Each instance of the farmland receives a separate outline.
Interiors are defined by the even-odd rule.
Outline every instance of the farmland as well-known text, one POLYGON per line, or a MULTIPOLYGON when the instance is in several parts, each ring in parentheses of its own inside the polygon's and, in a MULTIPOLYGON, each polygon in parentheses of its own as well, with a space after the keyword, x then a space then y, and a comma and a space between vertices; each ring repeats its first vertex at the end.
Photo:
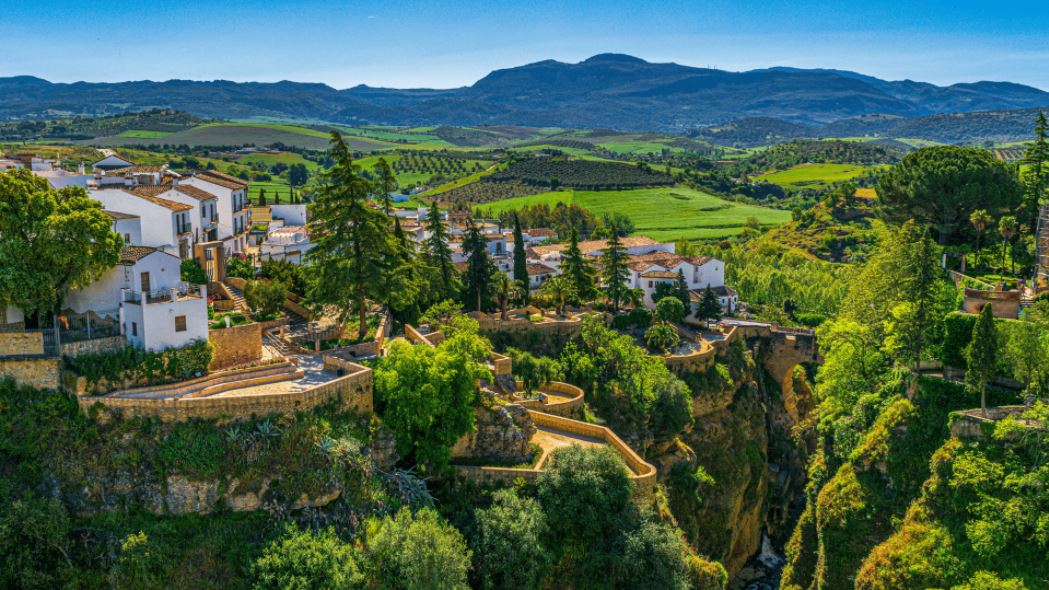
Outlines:
POLYGON ((582 160, 548 159, 531 158, 512 163, 506 170, 491 175, 485 180, 491 182, 503 182, 514 181, 529 185, 556 188, 560 185, 586 189, 607 190, 648 186, 669 185, 674 181, 667 175, 644 166, 636 166, 612 162, 582 160))
POLYGON ((800 164, 784 170, 772 172, 756 177, 758 179, 788 188, 821 188, 834 183, 848 181, 861 176, 872 169, 860 165, 824 163, 822 164, 800 164))
POLYGON ((634 223, 636 233, 646 235, 657 240, 671 240, 682 238, 693 240, 720 239, 738 234, 746 219, 754 216, 762 226, 776 225, 790 220, 790 212, 731 202, 685 187, 662 187, 620 191, 593 191, 569 190, 548 192, 501 201, 477 208, 487 214, 495 214, 529 205, 543 203, 551 206, 560 203, 573 204, 586 208, 598 216, 615 213, 623 214, 634 223))
MULTIPOLYGON (((127 145, 179 145, 184 144, 192 146, 241 146, 246 145, 265 146, 279 143, 302 148, 320 150, 327 149, 330 136, 326 131, 293 125, 252 123, 209 123, 159 137, 127 136, 106 137, 87 141, 88 143, 111 147, 127 145)), ((351 149, 359 151, 368 151, 391 148, 398 144, 364 137, 345 137, 351 149)))

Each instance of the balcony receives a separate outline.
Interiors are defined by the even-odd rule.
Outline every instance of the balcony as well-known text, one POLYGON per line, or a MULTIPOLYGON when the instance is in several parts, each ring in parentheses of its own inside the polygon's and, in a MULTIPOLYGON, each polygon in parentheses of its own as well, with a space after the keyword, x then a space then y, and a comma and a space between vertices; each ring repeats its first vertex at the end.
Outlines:
POLYGON ((181 236, 192 233, 192 226, 189 222, 182 224, 176 224, 176 231, 177 235, 181 236))
POLYGON ((199 285, 191 285, 180 282, 179 286, 145 292, 128 289, 122 289, 122 302, 140 305, 144 303, 149 304, 170 303, 188 299, 198 299, 206 296, 206 289, 199 285))

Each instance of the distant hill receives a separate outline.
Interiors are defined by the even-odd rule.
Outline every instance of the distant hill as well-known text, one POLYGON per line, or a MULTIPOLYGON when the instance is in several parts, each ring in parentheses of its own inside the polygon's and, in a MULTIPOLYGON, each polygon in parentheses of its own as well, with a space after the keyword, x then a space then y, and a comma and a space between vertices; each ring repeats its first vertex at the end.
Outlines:
POLYGON ((936 114, 1049 106, 1049 92, 1007 82, 983 82, 945 86, 909 81, 887 81, 847 71, 782 68, 736 72, 650 62, 626 55, 604 54, 573 64, 548 60, 492 72, 471 86, 449 90, 372 88, 364 85, 340 91, 325 85, 284 81, 276 83, 199 82, 185 80, 58 84, 27 76, 0 79, 0 119, 39 118, 80 115, 102 115, 154 108, 172 108, 208 118, 243 119, 263 117, 349 124, 426 125, 504 125, 538 127, 607 128, 626 130, 679 131, 722 124, 740 118, 772 118, 811 126, 876 114, 913 119, 936 114))

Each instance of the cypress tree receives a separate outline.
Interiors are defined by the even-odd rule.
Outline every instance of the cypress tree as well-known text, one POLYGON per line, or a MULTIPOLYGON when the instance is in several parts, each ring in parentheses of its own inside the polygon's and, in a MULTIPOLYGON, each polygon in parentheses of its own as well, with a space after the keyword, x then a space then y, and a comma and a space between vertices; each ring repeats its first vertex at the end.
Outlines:
POLYGON ((1024 179, 1028 187, 1028 203, 1036 217, 1038 208, 1049 192, 1049 122, 1044 112, 1040 112, 1036 118, 1035 127, 1035 140, 1027 147, 1022 163, 1029 167, 1024 179))
POLYGON ((618 229, 614 224, 609 227, 610 236, 601 257, 603 266, 601 274, 607 296, 611 300, 614 311, 618 312, 620 303, 626 298, 628 289, 626 282, 629 277, 629 273, 626 265, 627 253, 618 234, 618 229))
POLYGON ((580 250, 578 243, 578 232, 575 227, 571 227, 568 247, 562 255, 561 268, 562 273, 567 279, 573 292, 573 299, 582 302, 592 299, 596 295, 595 280, 596 273, 593 267, 580 250))
POLYGON ((481 312, 485 306, 490 290, 491 276, 496 269, 489 256, 487 249, 487 241, 476 223, 471 219, 463 239, 463 250, 467 257, 467 268, 463 280, 463 302, 466 307, 481 312))
POLYGON ((518 215, 514 211, 513 216, 514 229, 513 230, 514 241, 513 262, 513 277, 515 281, 524 286, 522 290, 524 302, 527 304, 529 300, 529 292, 528 288, 530 281, 527 270, 527 258, 523 235, 518 215))
POLYGON ((688 310, 691 301, 691 297, 683 271, 679 268, 674 286, 674 291, 673 295, 679 299, 685 306, 688 310))
POLYGON ((994 319, 992 306, 988 303, 982 309, 973 327, 972 338, 966 352, 967 367, 966 376, 966 382, 980 391, 982 412, 986 416, 986 385, 994 376, 998 368, 997 352, 998 348, 996 328, 994 319))
POLYGON ((703 295, 697 307, 695 315, 697 319, 708 323, 720 319, 722 311, 721 305, 709 284, 704 290, 703 295))
POLYGON ((380 157, 377 162, 376 166, 378 179, 377 180, 377 186, 382 200, 384 213, 389 214, 391 207, 390 197, 392 192, 397 188, 396 178, 391 168, 384 157, 380 157))

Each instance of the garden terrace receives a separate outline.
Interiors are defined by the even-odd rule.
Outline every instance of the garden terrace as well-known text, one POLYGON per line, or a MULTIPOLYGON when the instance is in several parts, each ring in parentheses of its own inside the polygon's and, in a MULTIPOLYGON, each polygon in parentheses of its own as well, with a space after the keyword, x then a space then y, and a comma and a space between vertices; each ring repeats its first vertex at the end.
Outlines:
POLYGON ((1019 417, 1029 408, 1013 405, 1015 406, 1004 406, 990 407, 985 410, 978 408, 959 411, 952 413, 950 417, 951 425, 951 436, 958 438, 980 439, 988 437, 993 433, 995 424, 1009 417, 1016 417, 1017 426, 1030 429, 1045 429, 1046 425, 1037 421, 1019 417))

